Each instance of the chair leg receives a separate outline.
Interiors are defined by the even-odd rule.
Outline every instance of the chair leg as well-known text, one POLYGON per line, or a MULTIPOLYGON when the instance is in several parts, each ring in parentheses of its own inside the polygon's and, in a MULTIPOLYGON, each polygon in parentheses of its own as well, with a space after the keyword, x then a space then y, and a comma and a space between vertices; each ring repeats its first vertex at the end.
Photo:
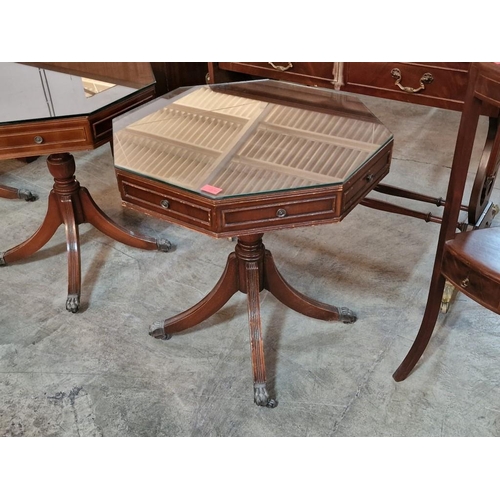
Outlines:
POLYGON ((441 299, 445 285, 445 278, 439 273, 437 277, 433 277, 430 288, 426 307, 420 328, 412 346, 405 358, 393 375, 394 380, 398 382, 406 379, 421 357, 432 335, 439 313, 441 305, 441 299))

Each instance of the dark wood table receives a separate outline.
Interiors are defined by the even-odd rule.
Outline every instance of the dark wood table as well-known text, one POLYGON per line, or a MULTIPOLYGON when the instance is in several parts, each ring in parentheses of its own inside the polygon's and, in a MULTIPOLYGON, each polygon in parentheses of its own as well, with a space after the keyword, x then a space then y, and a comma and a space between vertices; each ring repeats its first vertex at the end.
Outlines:
POLYGON ((260 81, 197 87, 175 91, 114 121, 114 143, 117 178, 124 205, 215 237, 237 237, 236 250, 229 255, 224 272, 212 291, 201 301, 183 313, 152 325, 149 332, 154 338, 167 339, 174 334, 198 324, 215 313, 238 291, 247 294, 255 404, 274 408, 278 402, 268 395, 261 324, 259 292, 266 289, 285 305, 307 316, 328 321, 355 322, 356 314, 348 308, 329 305, 305 296, 293 288, 280 274, 270 251, 263 244, 264 233, 281 229, 322 224, 341 221, 389 171, 393 140, 392 135, 357 98, 330 91, 265 80, 260 81))
MULTIPOLYGON (((47 243, 61 224, 65 225, 68 260, 68 292, 66 307, 68 311, 76 312, 80 307, 81 279, 80 249, 78 225, 88 222, 115 240, 138 248, 168 251, 170 244, 167 240, 158 240, 134 234, 114 222, 97 206, 87 189, 81 186, 75 176, 75 161, 71 152, 93 149, 111 140, 113 118, 154 98, 154 80, 149 63, 40 63, 32 64, 0 63, 0 95, 2 102, 0 109, 0 159, 23 158, 48 154, 47 165, 50 173, 54 179, 54 186, 49 196, 47 213, 40 227, 29 239, 8 250, 0 253, 0 265, 7 265, 31 255, 47 243)), ((13 193, 8 189, 3 192, 6 196, 13 193)))

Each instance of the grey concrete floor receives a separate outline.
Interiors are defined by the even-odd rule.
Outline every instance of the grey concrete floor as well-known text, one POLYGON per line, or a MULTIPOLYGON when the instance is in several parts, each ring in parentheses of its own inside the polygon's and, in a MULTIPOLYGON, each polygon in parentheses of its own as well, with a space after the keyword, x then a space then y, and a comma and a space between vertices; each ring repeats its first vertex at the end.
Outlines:
MULTIPOLYGON (((203 324, 165 342, 148 336, 148 325, 183 311, 208 293, 218 279, 235 242, 213 238, 122 208, 109 146, 76 155, 78 180, 87 187, 100 207, 113 219, 136 232, 169 239, 175 247, 168 253, 138 250, 113 241, 88 224, 80 225, 83 287, 81 311, 74 315, 65 311, 67 279, 64 231, 62 226, 43 249, 23 261, 0 268, 0 436, 498 436, 500 432, 500 331, 498 317, 459 294, 447 315, 442 315, 422 361, 407 380, 397 384, 391 377, 416 336, 426 299, 439 225, 358 206, 342 223, 267 233, 263 239, 285 278, 302 293, 321 301, 354 309, 359 321, 351 325, 313 320, 286 308, 265 291, 261 295, 269 391, 280 401, 276 410, 254 405, 245 295, 236 295, 219 312, 203 324)), ((395 149, 391 172, 384 182, 444 197, 460 113, 366 97, 360 97, 395 134, 395 149)), ((0 199, 0 250, 4 251, 28 238, 42 222, 52 182, 42 157, 27 165, 17 160, 0 161, 0 182, 34 190, 41 198, 33 203, 0 199)), ((440 208, 403 200, 403 205, 439 214, 440 208)), ((499 190, 495 189, 492 200, 499 201, 499 190)))

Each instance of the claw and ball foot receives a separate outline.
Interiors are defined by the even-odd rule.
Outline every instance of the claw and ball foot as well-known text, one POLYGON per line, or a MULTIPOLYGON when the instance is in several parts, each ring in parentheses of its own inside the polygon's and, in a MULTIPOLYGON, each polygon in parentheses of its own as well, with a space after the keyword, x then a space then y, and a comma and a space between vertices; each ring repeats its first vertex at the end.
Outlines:
POLYGON ((274 408, 278 405, 278 401, 269 397, 265 384, 254 384, 254 402, 259 406, 264 406, 270 408, 274 408))
POLYGON ((160 321, 153 323, 149 328, 149 335, 157 339, 164 340, 169 340, 172 336, 171 334, 167 334, 165 331, 164 325, 164 321, 160 321))

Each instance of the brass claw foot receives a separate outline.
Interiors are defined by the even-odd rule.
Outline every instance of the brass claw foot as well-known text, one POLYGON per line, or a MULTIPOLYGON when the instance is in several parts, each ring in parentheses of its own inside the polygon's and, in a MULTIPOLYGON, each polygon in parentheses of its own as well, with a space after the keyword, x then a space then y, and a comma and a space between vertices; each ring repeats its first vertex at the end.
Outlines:
POLYGON ((254 384, 254 402, 259 406, 264 406, 270 408, 274 408, 278 405, 278 401, 269 397, 265 384, 254 384))
POLYGON ((172 246, 171 242, 169 240, 160 238, 159 240, 158 238, 156 243, 159 251, 168 252, 171 250, 172 246))
POLYGON ((149 335, 157 339, 164 340, 169 340, 172 336, 171 334, 167 334, 165 331, 164 325, 164 321, 160 321, 152 324, 149 328, 149 335))
POLYGON ((342 323, 346 324, 350 324, 356 322, 357 318, 356 314, 351 310, 345 307, 341 307, 340 309, 339 307, 339 320, 343 322, 342 323))
POLYGON ((68 295, 66 303, 66 310, 70 312, 75 313, 78 311, 80 303, 80 299, 78 295, 72 294, 68 295))

